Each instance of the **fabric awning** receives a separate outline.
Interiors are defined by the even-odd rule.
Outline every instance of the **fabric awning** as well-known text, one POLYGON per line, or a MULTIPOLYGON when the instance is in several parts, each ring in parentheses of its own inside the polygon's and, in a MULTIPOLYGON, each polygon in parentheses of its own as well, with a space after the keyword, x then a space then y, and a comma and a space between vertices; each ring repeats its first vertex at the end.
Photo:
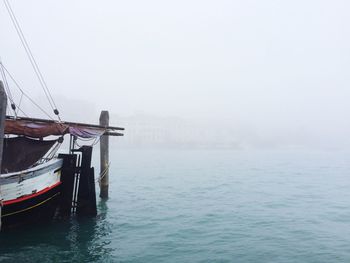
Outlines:
POLYGON ((34 138, 41 138, 53 135, 56 136, 61 136, 66 134, 70 134, 82 138, 95 138, 99 137, 105 133, 106 129, 93 127, 79 126, 78 124, 54 123, 50 123, 31 121, 25 120, 7 119, 5 122, 5 134, 21 135, 34 138))

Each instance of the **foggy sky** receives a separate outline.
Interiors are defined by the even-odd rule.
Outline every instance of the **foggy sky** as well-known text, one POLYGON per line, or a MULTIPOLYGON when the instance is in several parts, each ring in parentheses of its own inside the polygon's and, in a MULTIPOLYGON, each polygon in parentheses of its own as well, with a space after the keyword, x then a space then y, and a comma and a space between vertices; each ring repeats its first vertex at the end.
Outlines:
MULTIPOLYGON (((96 110, 106 109, 121 115, 130 115, 137 112, 166 116, 176 116, 192 119, 201 119, 219 126, 243 125, 265 136, 284 133, 303 134, 323 140, 337 140, 348 143, 350 130, 349 111, 350 85, 350 2, 337 0, 332 1, 316 0, 300 1, 254 0, 228 1, 89 1, 49 1, 39 0, 25 1, 10 1, 50 89, 55 97, 76 98, 94 106, 96 110)), ((43 95, 2 2, 0 8, 0 27, 1 31, 0 54, 3 61, 27 91, 37 97, 43 95)), ((62 117, 69 115, 61 104, 62 117)))

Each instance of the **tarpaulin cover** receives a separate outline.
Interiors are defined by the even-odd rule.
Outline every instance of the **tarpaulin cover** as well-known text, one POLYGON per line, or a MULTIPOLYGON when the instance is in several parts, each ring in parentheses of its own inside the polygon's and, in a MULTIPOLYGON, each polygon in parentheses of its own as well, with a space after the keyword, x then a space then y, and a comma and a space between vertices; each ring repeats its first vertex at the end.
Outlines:
POLYGON ((41 138, 46 137, 52 135, 59 136, 69 134, 82 138, 95 138, 100 136, 105 133, 105 129, 93 128, 76 125, 70 125, 63 123, 50 123, 36 122, 24 120, 6 120, 5 125, 5 134, 23 135, 34 138, 41 138))
POLYGON ((67 133, 74 135, 78 137, 85 138, 94 138, 99 137, 103 135, 105 131, 105 129, 98 129, 82 127, 74 126, 69 126, 69 132, 67 133))
POLYGON ((1 173, 6 173, 19 171, 24 170, 30 168, 34 164, 41 158, 50 150, 57 140, 46 140, 48 141, 31 139, 24 137, 16 137, 12 138, 4 138, 3 155, 2 162, 1 173))
POLYGON ((34 138, 41 138, 52 135, 56 135, 58 136, 66 134, 68 129, 68 126, 62 124, 56 123, 40 123, 32 122, 21 120, 6 120, 5 125, 5 134, 23 135, 26 136, 34 138))

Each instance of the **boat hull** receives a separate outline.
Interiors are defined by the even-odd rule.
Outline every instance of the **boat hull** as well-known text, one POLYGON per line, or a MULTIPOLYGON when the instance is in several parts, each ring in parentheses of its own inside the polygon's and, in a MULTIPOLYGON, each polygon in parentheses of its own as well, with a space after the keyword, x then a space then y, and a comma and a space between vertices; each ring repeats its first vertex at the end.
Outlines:
POLYGON ((60 191, 60 184, 52 188, 39 194, 24 200, 21 200, 17 202, 3 205, 2 210, 2 229, 15 228, 21 226, 30 224, 31 225, 40 224, 51 221, 54 216, 59 203, 60 191))
POLYGON ((11 174, 1 175, 1 183, 0 188, 2 195, 2 214, 1 212, 2 229, 13 228, 29 224, 39 224, 50 221, 54 216, 60 201, 61 187, 60 175, 62 164, 62 160, 56 160, 29 170, 11 174))

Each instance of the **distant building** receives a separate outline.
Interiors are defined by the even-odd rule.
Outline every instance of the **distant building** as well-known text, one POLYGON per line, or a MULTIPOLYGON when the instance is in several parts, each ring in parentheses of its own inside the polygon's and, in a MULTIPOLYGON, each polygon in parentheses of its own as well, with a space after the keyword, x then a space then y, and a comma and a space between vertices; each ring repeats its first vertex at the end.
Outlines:
POLYGON ((190 148, 236 148, 239 146, 234 135, 227 130, 211 129, 206 125, 201 124, 175 117, 160 117, 140 114, 128 117, 110 116, 119 126, 125 127, 125 135, 123 139, 118 141, 118 145, 129 147, 167 147, 190 148))

